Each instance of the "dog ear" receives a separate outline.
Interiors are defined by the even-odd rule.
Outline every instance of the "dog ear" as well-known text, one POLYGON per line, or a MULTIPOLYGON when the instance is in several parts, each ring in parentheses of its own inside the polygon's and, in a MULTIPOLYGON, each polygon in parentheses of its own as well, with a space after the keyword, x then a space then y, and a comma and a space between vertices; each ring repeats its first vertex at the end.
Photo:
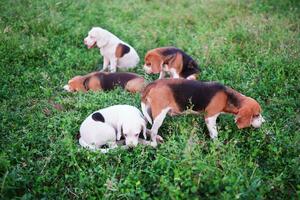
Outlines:
POLYGON ((123 132, 122 128, 123 129, 121 124, 118 124, 117 127, 117 140, 120 140, 122 135, 122 130, 123 132))
POLYGON ((251 126, 252 116, 253 114, 251 108, 247 106, 243 107, 239 110, 239 111, 236 117, 236 123, 239 129, 246 128, 246 127, 250 127, 251 126))
POLYGON ((159 55, 155 53, 155 54, 148 55, 150 56, 148 58, 151 63, 152 72, 156 74, 160 72, 162 69, 163 62, 160 56, 159 55))
POLYGON ((188 64, 188 68, 192 69, 195 68, 199 69, 199 67, 197 63, 197 62, 192 59, 191 59, 188 64))

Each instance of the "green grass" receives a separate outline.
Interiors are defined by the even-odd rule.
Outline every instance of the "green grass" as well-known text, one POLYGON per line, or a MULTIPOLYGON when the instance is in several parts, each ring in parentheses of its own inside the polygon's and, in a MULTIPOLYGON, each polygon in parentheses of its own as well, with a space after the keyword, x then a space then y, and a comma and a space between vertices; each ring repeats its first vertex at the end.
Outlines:
MULTIPOLYGON (((151 1, 69 0, 62 1, 54 0, 33 1, 23 0, 2 0, 0 4, 0 128, 0 199, 20 198, 25 199, 67 199, 101 199, 290 199, 298 199, 300 194, 300 83, 300 3, 296 0, 249 0, 245 1, 231 0, 176 1, 158 0, 151 1), (156 149, 140 146, 132 151, 117 150, 107 154, 92 152, 80 148, 75 138, 81 123, 89 113, 101 108, 116 104, 128 104, 140 107, 140 97, 118 89, 107 93, 83 93, 69 94, 63 91, 62 87, 74 75, 85 74, 98 69, 103 64, 98 49, 88 50, 83 44, 83 40, 91 26, 101 26, 135 47, 142 59, 147 50, 157 47, 171 45, 181 48, 197 60, 202 69, 201 80, 216 80, 258 100, 262 106, 267 123, 259 130, 251 129, 238 130, 231 116, 221 116, 219 122, 219 139, 215 142, 209 139, 203 119, 196 116, 167 117, 159 132, 165 139, 165 143, 156 149)), ((142 61, 134 71, 151 80, 158 78, 144 74, 142 61)))

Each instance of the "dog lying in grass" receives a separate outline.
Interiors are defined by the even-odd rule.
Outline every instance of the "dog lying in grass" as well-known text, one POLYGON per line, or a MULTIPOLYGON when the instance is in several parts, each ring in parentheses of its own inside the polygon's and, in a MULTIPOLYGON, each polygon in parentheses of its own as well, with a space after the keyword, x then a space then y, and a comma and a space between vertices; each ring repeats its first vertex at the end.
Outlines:
POLYGON ((213 82, 202 82, 193 80, 179 79, 161 79, 147 85, 142 93, 142 100, 141 105, 143 114, 151 124, 153 119, 153 124, 151 130, 152 146, 157 146, 156 139, 155 139, 159 128, 162 124, 167 112, 171 115, 181 114, 188 111, 197 114, 203 111, 206 124, 211 138, 216 138, 218 134, 216 123, 217 117, 222 113, 229 113, 235 115, 235 121, 239 129, 240 129, 252 126, 258 129, 264 121, 264 120, 261 114, 262 110, 257 101, 249 97, 243 95, 234 90, 219 83, 213 82))
MULTIPOLYGON (((139 109, 133 106, 127 105, 114 105, 94 112, 87 117, 82 123, 80 127, 80 133, 79 144, 83 147, 93 150, 99 150, 103 153, 105 153, 111 149, 116 148, 118 144, 122 144, 124 141, 120 141, 122 136, 125 138, 125 143, 127 147, 135 147, 139 143, 146 145, 150 145, 150 141, 146 141, 147 135, 146 123, 147 123, 139 109), (108 145, 108 149, 101 148, 105 145, 108 145), (139 138, 141 134, 145 138, 143 139, 139 138)), ((159 136, 157 136, 158 142, 162 142, 164 140, 159 136)))
POLYGON ((138 63, 140 59, 135 49, 128 44, 124 42, 114 35, 108 31, 99 27, 93 27, 89 32, 87 37, 84 39, 84 43, 88 48, 88 49, 92 48, 96 46, 100 49, 100 53, 103 57, 103 66, 102 71, 108 70, 111 72, 116 72, 117 68, 126 69, 135 67, 138 63))
POLYGON ((139 75, 133 73, 123 72, 110 73, 106 72, 94 72, 83 76, 76 76, 72 78, 72 79, 68 81, 68 84, 63 87, 66 91, 72 92, 81 91, 85 92, 89 90, 96 91, 97 91, 104 90, 102 91, 112 90, 116 87, 119 86, 128 91, 134 93, 139 92, 144 88, 145 84, 144 78, 139 76, 139 75))

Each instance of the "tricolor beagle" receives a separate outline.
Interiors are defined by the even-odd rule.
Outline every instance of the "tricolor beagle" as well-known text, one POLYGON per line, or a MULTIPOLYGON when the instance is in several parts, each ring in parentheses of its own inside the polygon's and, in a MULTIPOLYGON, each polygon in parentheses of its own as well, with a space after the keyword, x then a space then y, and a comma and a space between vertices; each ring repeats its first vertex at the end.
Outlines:
MULTIPOLYGON (((239 129, 248 127, 252 125, 254 128, 259 128, 264 121, 263 117, 261 115, 262 110, 258 102, 251 98, 243 95, 234 90, 219 83, 213 82, 202 82, 193 80, 179 79, 162 79, 151 83, 146 86, 142 93, 142 99, 141 106, 144 115, 151 124, 153 118, 153 124, 151 130, 151 138, 155 138, 156 135, 167 113, 171 115, 181 114, 185 111, 193 113, 197 113, 204 112, 205 123, 206 123, 211 138, 216 138, 218 134, 217 130, 216 121, 217 117, 222 113, 230 113, 235 115, 235 121, 239 129)), ((152 146, 156 146, 156 141, 152 139, 152 146)))
POLYGON ((143 78, 138 75, 133 73, 121 72, 110 73, 106 72, 95 72, 82 76, 76 76, 70 80, 69 80, 68 84, 64 86, 64 89, 70 92, 80 91, 84 91, 93 90, 93 91, 104 90, 104 91, 113 89, 117 86, 119 86, 128 91, 131 92, 135 93, 136 92, 140 92, 144 86, 145 82, 143 78))
MULTIPOLYGON (((145 144, 149 144, 149 141, 146 141, 139 138, 140 134, 146 139, 146 122, 140 110, 135 107, 128 105, 114 105, 94 112, 87 117, 83 122, 80 127, 80 131, 79 142, 81 146, 88 148, 92 150, 99 150, 104 153, 105 153, 110 149, 117 147, 117 142, 121 139, 122 135, 125 139, 126 146, 131 147, 135 147, 139 143, 145 144), (108 145, 109 149, 103 149, 103 145, 108 145)), ((158 141, 163 141, 163 139, 159 136, 157 136, 158 141)))
POLYGON ((116 72, 116 68, 132 68, 136 66, 140 60, 138 55, 134 48, 128 44, 124 42, 114 35, 108 31, 99 27, 93 27, 89 32, 87 37, 84 40, 84 44, 90 49, 96 46, 100 49, 100 53, 103 57, 103 66, 102 71, 106 71, 107 69, 111 72, 116 72))
POLYGON ((144 65, 144 70, 148 73, 153 73, 155 74, 160 73, 159 79, 164 78, 165 72, 169 73, 171 78, 182 78, 194 80, 197 78, 197 75, 200 71, 197 63, 191 57, 181 50, 177 48, 173 47, 161 47, 163 48, 158 48, 148 51, 144 59, 145 64, 144 65))

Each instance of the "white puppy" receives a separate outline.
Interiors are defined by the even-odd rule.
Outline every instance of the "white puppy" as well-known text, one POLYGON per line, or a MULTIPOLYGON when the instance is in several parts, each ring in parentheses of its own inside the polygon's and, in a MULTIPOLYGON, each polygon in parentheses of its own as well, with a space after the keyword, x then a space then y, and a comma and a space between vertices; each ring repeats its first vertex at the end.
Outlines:
POLYGON ((100 50, 100 53, 103 57, 103 67, 102 71, 108 70, 111 72, 116 72, 116 68, 132 68, 136 66, 140 60, 138 55, 134 48, 128 44, 124 42, 114 35, 108 31, 99 27, 93 27, 89 32, 87 37, 84 40, 84 44, 90 49, 97 45, 100 50))
MULTIPOLYGON (((83 122, 80 127, 80 137, 79 142, 81 146, 86 147, 93 150, 99 150, 104 153, 108 151, 105 149, 101 149, 101 146, 108 145, 110 149, 117 147, 116 140, 120 140, 122 135, 125 137, 125 144, 129 147, 135 147, 139 141, 143 144, 148 144, 147 141, 139 140, 139 136, 142 132, 144 138, 146 139, 146 122, 140 110, 135 107, 127 105, 115 105, 97 111, 88 116, 83 122)), ((157 139, 162 140, 160 137, 157 139)))

